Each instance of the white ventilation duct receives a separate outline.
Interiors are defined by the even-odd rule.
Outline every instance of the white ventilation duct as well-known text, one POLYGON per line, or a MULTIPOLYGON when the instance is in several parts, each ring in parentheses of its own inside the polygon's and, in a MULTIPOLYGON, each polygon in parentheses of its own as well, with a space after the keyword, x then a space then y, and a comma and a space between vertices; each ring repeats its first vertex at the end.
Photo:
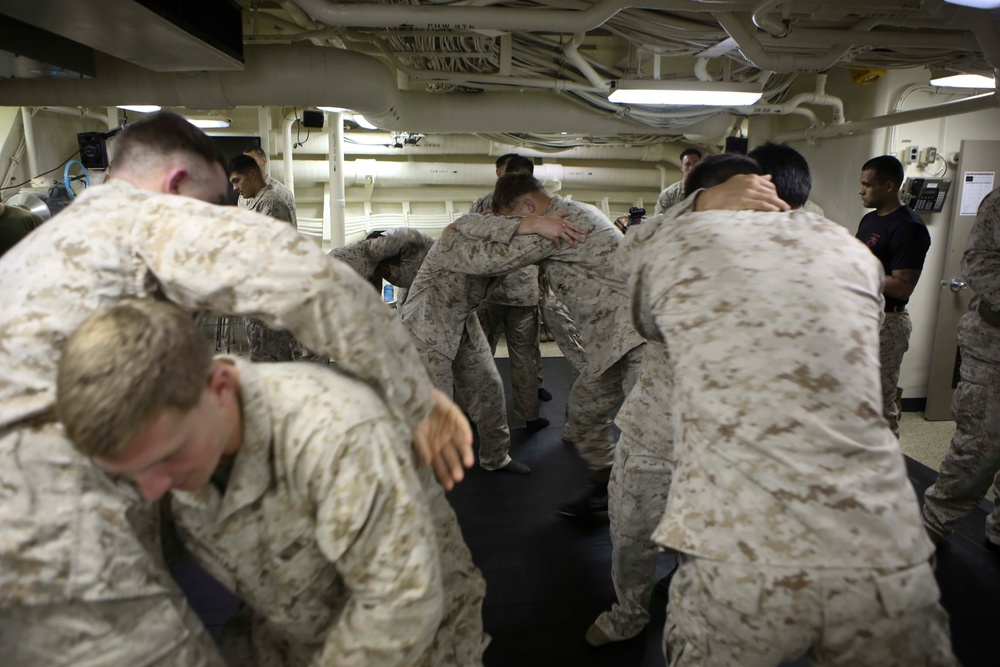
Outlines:
POLYGON ((383 129, 430 133, 505 132, 602 136, 621 134, 660 135, 694 134, 717 137, 725 131, 728 120, 724 113, 681 129, 653 127, 590 110, 549 93, 456 93, 436 94, 398 91, 394 75, 376 58, 350 51, 306 45, 246 46, 243 72, 157 73, 97 53, 98 78, 73 80, 40 79, 0 80, 0 98, 8 106, 112 106, 123 103, 186 107, 194 109, 224 109, 239 106, 332 106, 357 110, 383 129))
MULTIPOLYGON (((344 180, 347 187, 362 187, 372 183, 376 187, 447 186, 457 187, 466 186, 490 190, 496 183, 494 171, 481 164, 402 162, 367 160, 344 161, 344 180)), ((596 182, 604 189, 630 189, 634 191, 659 189, 661 183, 660 172, 654 168, 645 169, 573 167, 556 164, 536 165, 534 176, 545 185, 558 184, 566 188, 592 188, 596 182)), ((294 179, 298 183, 329 181, 329 162, 324 160, 306 160, 298 159, 293 161, 294 179)), ((282 160, 272 160, 272 170, 283 168, 282 160)))

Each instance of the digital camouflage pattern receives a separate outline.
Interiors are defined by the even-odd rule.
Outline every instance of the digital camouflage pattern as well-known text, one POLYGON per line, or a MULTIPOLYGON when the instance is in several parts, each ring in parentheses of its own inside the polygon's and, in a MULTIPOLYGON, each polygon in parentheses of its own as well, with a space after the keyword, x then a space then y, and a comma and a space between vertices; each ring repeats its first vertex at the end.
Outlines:
MULTIPOLYGON (((964 280, 974 292, 969 312, 960 319, 958 340, 961 356, 960 381, 953 395, 952 408, 956 431, 935 483, 926 491, 923 519, 929 529, 941 537, 950 533, 954 523, 975 508, 991 486, 1000 492, 1000 359, 1000 320, 993 319, 991 305, 1000 304, 1000 189, 996 189, 982 202, 974 225, 969 235, 962 263, 964 280)), ((986 521, 986 538, 1000 546, 1000 510, 995 508, 986 521)))
POLYGON ((841 226, 811 213, 708 212, 687 214, 664 226, 643 246, 633 289, 640 330, 651 339, 667 342, 674 371, 675 461, 667 510, 653 536, 658 543, 685 554, 673 584, 664 646, 672 665, 698 664, 698 652, 725 635, 724 645, 733 657, 719 664, 774 664, 781 661, 754 658, 762 645, 780 645, 787 636, 809 639, 793 650, 819 657, 823 665, 853 654, 851 641, 837 643, 821 630, 855 585, 846 580, 829 594, 832 570, 849 568, 852 580, 875 579, 875 586, 850 604, 849 620, 886 618, 884 637, 900 637, 887 645, 911 643, 942 659, 932 664, 952 664, 945 614, 937 604, 938 590, 926 561, 933 550, 919 521, 917 504, 897 442, 881 416, 881 393, 878 378, 878 331, 883 308, 881 263, 841 226), (752 607, 719 626, 715 618, 726 610, 705 596, 706 590, 729 606, 748 602, 752 607), (773 618, 762 604, 770 600, 793 611, 773 618), (816 282, 829 286, 820 302, 813 297, 816 282), (808 266, 809 280, 788 279, 800 269, 804 275, 808 266), (880 584, 883 575, 899 585, 891 589, 880 584))
MULTIPOLYGON (((220 315, 259 315, 276 328, 288 328, 313 349, 335 358, 341 367, 380 390, 396 414, 412 428, 429 413, 433 400, 429 378, 403 327, 350 268, 325 257, 312 241, 300 237, 289 225, 238 208, 215 206, 180 196, 142 191, 122 180, 87 189, 75 202, 0 260, 0 446, 0 596, 11 613, 26 613, 24 605, 57 605, 74 601, 108 601, 178 594, 166 571, 137 536, 137 527, 150 524, 151 508, 131 485, 113 484, 64 440, 59 432, 32 426, 52 421, 59 344, 96 310, 125 298, 164 298, 191 312, 203 311, 220 315)), ((109 629, 103 643, 114 644, 115 632, 128 630, 132 613, 123 607, 120 629, 109 629)))
POLYGON ((883 413, 894 435, 898 438, 900 414, 896 399, 902 359, 909 346, 909 338, 912 331, 912 325, 909 312, 903 311, 892 313, 884 313, 884 319, 881 326, 879 343, 880 355, 880 383, 882 390, 883 413))
MULTIPOLYGON (((480 443, 480 465, 487 470, 495 470, 503 467, 509 463, 510 434, 507 422, 503 381, 498 371, 491 351, 476 314, 472 312, 467 318, 459 345, 454 359, 449 358, 418 335, 414 334, 414 343, 425 363, 436 387, 450 397, 454 392, 454 397, 476 425, 480 443)), ((418 331, 420 324, 416 323, 414 331, 418 331)))
POLYGON ((439 239, 427 253, 400 309, 400 316, 438 389, 460 402, 476 424, 480 439, 480 464, 487 469, 497 469, 509 463, 510 434, 506 419, 506 407, 502 382, 487 341, 475 312, 499 280, 492 278, 468 275, 445 269, 443 264, 450 247, 439 239))
POLYGON ((657 200, 654 211, 654 215, 660 215, 675 205, 685 200, 684 189, 685 181, 682 179, 665 188, 660 194, 657 200))
MULTIPOLYGON (((255 611, 251 633, 258 664, 432 665, 429 648, 442 616, 440 559, 430 512, 415 471, 406 428, 390 416, 377 393, 360 382, 332 370, 300 364, 256 365, 229 359, 238 369, 243 421, 243 442, 232 463, 222 493, 214 483, 192 492, 173 492, 170 500, 180 539, 195 560, 255 611)), ((443 643, 451 641, 450 629, 442 628, 443 643)))
POLYGON ((669 667, 775 667, 805 655, 813 667, 849 666, 854 667, 959 667, 951 651, 947 614, 938 603, 939 591, 929 564, 923 562, 897 569, 803 568, 732 564, 684 557, 671 583, 664 646, 669 667))
POLYGON ((566 306, 579 333, 588 370, 575 381, 570 394, 569 416, 574 428, 574 441, 580 454, 593 470, 607 470, 612 464, 615 438, 612 428, 613 419, 624 398, 623 381, 636 370, 641 351, 628 355, 642 344, 642 340, 631 324, 624 282, 615 275, 612 261, 622 235, 603 214, 595 208, 554 196, 545 212, 548 216, 569 213, 567 220, 584 229, 585 241, 575 247, 565 244, 559 250, 553 241, 537 235, 515 236, 520 219, 491 216, 465 215, 454 223, 457 232, 442 239, 448 250, 445 261, 448 268, 468 274, 503 275, 524 266, 538 263, 557 299, 566 306))
MULTIPOLYGON (((489 301, 477 313, 492 354, 495 354, 501 331, 504 332, 509 358, 514 411, 515 418, 528 421, 538 419, 539 415, 538 389, 543 385, 541 354, 539 344, 539 309, 537 305, 533 306, 501 305, 489 301)), ((536 295, 538 291, 536 279, 535 286, 536 295)))
POLYGON ((282 183, 269 176, 265 180, 265 184, 255 197, 248 199, 241 196, 238 197, 238 205, 243 208, 285 221, 297 228, 296 204, 291 190, 282 183))

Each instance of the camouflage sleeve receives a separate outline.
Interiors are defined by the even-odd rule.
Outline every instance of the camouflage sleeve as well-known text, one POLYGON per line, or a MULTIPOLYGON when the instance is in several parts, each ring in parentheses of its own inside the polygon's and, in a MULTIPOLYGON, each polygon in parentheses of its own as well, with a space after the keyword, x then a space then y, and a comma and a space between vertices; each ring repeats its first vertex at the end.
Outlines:
POLYGON ((330 251, 328 255, 348 265, 361 276, 367 280, 373 276, 377 265, 377 261, 368 256, 363 245, 367 242, 363 240, 336 248, 330 251))
POLYGON ((557 251, 554 242, 544 237, 535 235, 515 236, 508 242, 498 242, 474 238, 457 231, 453 231, 440 240, 441 250, 437 257, 440 268, 469 275, 495 276, 507 274, 529 265, 537 263, 557 251))
POLYGON ((986 300, 995 309, 1000 309, 1000 187, 991 193, 981 204, 975 222, 967 240, 967 245, 962 261, 962 272, 966 281, 975 294, 986 300))
POLYGON ((411 427, 424 420, 433 406, 431 381, 403 326, 368 285, 348 266, 325 256, 314 242, 299 235, 292 226, 261 215, 228 207, 209 206, 195 207, 182 197, 179 205, 164 197, 150 199, 138 216, 132 239, 139 260, 149 268, 167 298, 185 308, 223 314, 259 317, 272 328, 291 331, 308 349, 331 357, 341 368, 372 385, 411 427))
POLYGON ((461 217, 453 223, 456 229, 465 235, 472 238, 503 243, 509 243, 514 236, 521 222, 521 218, 517 218, 489 215, 466 215, 461 217))
POLYGON ((295 225, 295 215, 291 208, 279 198, 275 197, 264 203, 260 212, 270 217, 295 225))
POLYGON ((316 512, 317 542, 321 551, 336 567, 349 593, 347 603, 327 636, 321 653, 314 665, 391 666, 419 664, 433 638, 442 616, 442 587, 438 551, 428 506, 414 471, 398 442, 401 433, 383 421, 370 421, 350 430, 342 446, 330 447, 320 441, 307 449, 315 455, 315 463, 297 472, 298 484, 307 489, 316 512))

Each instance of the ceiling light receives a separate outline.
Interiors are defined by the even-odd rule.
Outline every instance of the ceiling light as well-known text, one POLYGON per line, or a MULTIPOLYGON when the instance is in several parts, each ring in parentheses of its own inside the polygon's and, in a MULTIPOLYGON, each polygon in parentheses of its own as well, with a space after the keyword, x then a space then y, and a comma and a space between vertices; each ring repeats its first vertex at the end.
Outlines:
POLYGON ((730 107, 752 105, 763 96, 759 86, 751 84, 705 81, 651 80, 618 80, 612 82, 613 91, 608 98, 610 102, 622 104, 657 105, 698 105, 730 107))
POLYGON ((995 89, 995 82, 994 78, 972 74, 950 74, 946 72, 937 75, 933 75, 929 83, 932 86, 940 87, 963 88, 990 89, 995 89))
POLYGON ((117 108, 124 110, 142 113, 153 113, 161 110, 161 106, 155 105, 118 105, 117 108))
POLYGON ((204 129, 219 129, 229 127, 232 121, 230 119, 219 116, 202 116, 198 117, 185 117, 186 120, 197 127, 204 129))
POLYGON ((959 5, 981 9, 991 9, 1000 8, 1000 0, 945 0, 946 3, 959 5))
POLYGON ((374 130, 378 129, 378 127, 370 122, 362 115, 355 113, 353 115, 353 119, 356 124, 365 129, 374 130))
POLYGON ((329 113, 342 113, 348 110, 344 108, 325 106, 316 107, 320 110, 329 113))

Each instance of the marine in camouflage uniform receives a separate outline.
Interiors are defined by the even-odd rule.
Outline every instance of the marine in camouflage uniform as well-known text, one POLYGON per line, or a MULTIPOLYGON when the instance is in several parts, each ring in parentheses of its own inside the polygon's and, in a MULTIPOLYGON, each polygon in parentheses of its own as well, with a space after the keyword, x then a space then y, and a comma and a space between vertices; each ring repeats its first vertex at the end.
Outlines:
POLYGON ((675 467, 666 511, 653 536, 658 543, 683 554, 671 590, 663 646, 670 666, 705 665, 773 666, 807 654, 814 665, 953 665, 947 619, 928 560, 932 552, 897 443, 882 417, 877 348, 883 274, 879 261, 836 223, 805 213, 706 212, 683 215, 644 245, 632 292, 641 332, 652 340, 666 341, 674 368, 675 467), (831 286, 817 302, 813 288, 817 283, 831 286), (788 280, 789 272, 810 275, 809 280, 788 280))
MULTIPOLYGON (((292 330, 313 349, 336 358, 340 366, 384 392, 388 404, 411 428, 425 418, 434 404, 430 381, 403 328, 350 268, 330 259, 286 224, 242 210, 139 189, 121 179, 90 189, 0 260, 0 444, 0 640, 6 665, 85 665, 88 661, 135 665, 216 665, 220 659, 161 562, 152 510, 131 485, 106 476, 73 450, 52 417, 59 343, 96 309, 127 297, 167 299, 188 310, 239 316, 261 312, 270 326, 292 330)), ((222 166, 217 179, 224 185, 222 166)))
POLYGON ((674 183, 663 190, 658 197, 654 211, 654 215, 660 215, 675 205, 685 200, 684 189, 684 181, 683 179, 674 183))
MULTIPOLYGON (((500 284, 494 288, 478 313, 481 325, 494 355, 502 329, 505 334, 509 354, 512 392, 515 418, 531 422, 539 420, 539 393, 543 383, 543 376, 539 336, 540 322, 539 312, 540 286, 537 266, 525 267, 502 278, 500 284)), ((470 213, 485 214, 492 210, 492 192, 476 201, 470 209, 470 213)))
POLYGON ((586 373, 579 377, 571 390, 569 414, 577 430, 575 441, 578 451, 594 473, 606 473, 611 469, 616 439, 612 429, 613 420, 637 374, 643 341, 630 322, 625 282, 615 275, 612 263, 621 235, 609 220, 595 208, 552 195, 544 214, 552 216, 568 212, 567 220, 584 230, 587 239, 575 247, 564 245, 560 250, 553 241, 538 235, 517 235, 521 219, 490 216, 465 216, 454 223, 456 234, 450 234, 441 242, 447 242, 450 251, 442 257, 442 267, 471 275, 503 275, 533 263, 540 266, 558 300, 566 305, 579 332, 586 359, 586 373))
MULTIPOLYGON (((348 264, 376 289, 381 294, 382 279, 399 288, 409 289, 426 255, 435 240, 430 237, 413 229, 397 229, 376 237, 368 238, 330 251, 329 255, 348 264)), ((397 305, 404 299, 397 297, 397 305)))
MULTIPOLYGON (((933 537, 939 540, 951 532, 953 524, 975 508, 991 486, 1000 494, 1000 347, 1000 189, 996 189, 982 202, 974 225, 969 235, 962 263, 964 279, 974 293, 969 312, 960 319, 958 338, 961 355, 960 381, 953 395, 952 409, 957 429, 936 481, 925 493, 923 520, 933 537)), ((1000 509, 995 508, 986 521, 986 540, 1000 549, 1000 509)))
POLYGON ((475 312, 499 280, 466 275, 442 268, 451 245, 445 237, 437 241, 427 253, 400 309, 400 316, 438 389, 449 395, 454 395, 476 425, 480 440, 480 466, 488 470, 506 469, 510 472, 531 472, 527 467, 509 457, 510 437, 502 382, 487 341, 475 312))
MULTIPOLYGON (((652 534, 662 517, 669 493, 673 468, 673 427, 671 398, 673 390, 673 372, 666 344, 650 341, 645 346, 637 382, 627 396, 615 420, 622 432, 617 445, 609 485, 609 513, 612 548, 612 579, 617 599, 611 609, 602 613, 587 632, 587 642, 596 646, 632 638, 643 630, 651 618, 648 610, 655 582, 657 560, 662 548, 652 540, 652 534)), ((693 199, 667 217, 662 215, 652 217, 629 229, 615 256, 615 267, 620 276, 633 276, 639 250, 662 224, 668 224, 673 217, 688 211, 693 204, 693 199)))
MULTIPOLYGON (((289 331, 270 329, 260 318, 248 317, 243 320, 248 340, 250 360, 256 362, 279 362, 295 360, 310 356, 309 352, 301 345, 289 331)), ((241 195, 238 200, 240 207, 290 223, 294 228, 296 224, 294 201, 291 208, 285 198, 281 195, 269 177, 261 189, 253 198, 245 198, 241 195)))
MULTIPOLYGON (((450 599, 452 618, 443 626, 439 557, 430 510, 413 465, 406 430, 389 414, 376 392, 348 376, 307 365, 254 365, 231 359, 239 373, 243 441, 229 468, 224 491, 210 483, 195 491, 173 491, 172 509, 183 544, 196 561, 253 609, 250 634, 252 663, 262 667, 315 664, 376 665, 462 665, 475 663, 455 655, 467 627, 453 617, 473 609, 450 599)), ((457 521, 437 483, 430 483, 437 515, 448 518, 440 531, 457 531, 457 521)), ((247 664, 235 656, 224 653, 231 664, 247 664)), ((222 646, 241 646, 227 637, 222 646)), ((465 564, 472 566, 466 550, 465 564)))

